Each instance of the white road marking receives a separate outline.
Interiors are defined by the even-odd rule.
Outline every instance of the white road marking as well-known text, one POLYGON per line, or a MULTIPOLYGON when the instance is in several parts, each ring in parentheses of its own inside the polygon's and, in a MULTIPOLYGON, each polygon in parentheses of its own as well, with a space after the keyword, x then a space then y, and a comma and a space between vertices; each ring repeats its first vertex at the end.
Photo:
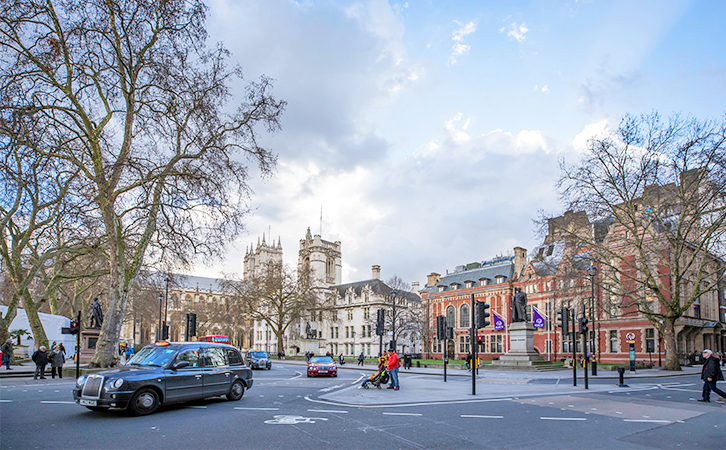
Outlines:
POLYGON ((495 419, 503 419, 503 416, 497 416, 479 415, 462 415, 459 417, 466 418, 476 418, 495 419))
POLYGON ((625 423, 626 422, 647 423, 671 423, 671 421, 667 420, 646 419, 623 419, 625 423))
POLYGON ((385 412, 382 414, 387 415, 406 416, 422 416, 422 414, 420 413, 399 413, 385 412))
POLYGON ((8 400, 0 399, 0 403, 9 403, 13 402, 12 400, 8 400))
POLYGON ((301 377, 303 375, 302 372, 296 371, 295 372, 297 375, 291 378, 288 379, 290 380, 294 380, 301 377))
POLYGON ((73 401, 40 401, 41 404, 75 404, 75 402, 73 401))
POLYGON ((348 411, 338 410, 327 410, 311 409, 306 410, 309 412, 334 413, 339 413, 344 414, 348 413, 348 411))
POLYGON ((341 385, 337 385, 326 388, 320 389, 319 392, 328 392, 333 390, 344 386, 342 383, 341 385))
POLYGON ((199 409, 205 409, 208 407, 206 406, 190 406, 190 408, 199 409))
POLYGON ((277 411, 280 409, 278 408, 264 408, 244 407, 236 407, 233 409, 240 410, 251 410, 270 411, 277 411))
POLYGON ((489 402, 512 401, 511 397, 496 399, 466 400, 447 401, 429 402, 421 402, 405 404, 387 405, 359 405, 320 400, 313 399, 307 396, 306 395, 305 400, 315 403, 325 404, 327 406, 331 406, 352 407, 370 409, 398 407, 427 406, 443 405, 456 404, 479 403, 489 402))
POLYGON ((571 418, 565 417, 540 417, 541 420, 553 420, 572 421, 585 421, 588 419, 586 418, 575 418, 569 417, 571 418))
POLYGON ((363 379, 368 377, 365 375, 361 375, 360 377, 351 383, 349 384, 354 385, 360 382, 363 379))

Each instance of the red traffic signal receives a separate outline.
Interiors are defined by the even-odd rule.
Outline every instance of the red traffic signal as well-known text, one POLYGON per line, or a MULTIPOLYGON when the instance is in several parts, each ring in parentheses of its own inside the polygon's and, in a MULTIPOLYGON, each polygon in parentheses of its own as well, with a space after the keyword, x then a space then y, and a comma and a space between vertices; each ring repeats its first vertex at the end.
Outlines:
POLYGON ((69 330, 70 328, 70 334, 78 334, 80 331, 80 326, 79 322, 75 320, 71 320, 69 330))

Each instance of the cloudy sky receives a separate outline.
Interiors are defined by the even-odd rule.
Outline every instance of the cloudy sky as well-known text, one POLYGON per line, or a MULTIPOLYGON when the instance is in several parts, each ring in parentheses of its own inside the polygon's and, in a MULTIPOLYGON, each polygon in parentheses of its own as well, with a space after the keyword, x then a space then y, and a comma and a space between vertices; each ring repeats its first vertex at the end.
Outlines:
POLYGON ((275 95, 289 103, 281 122, 284 130, 264 140, 280 157, 275 178, 256 182, 248 230, 217 266, 195 268, 195 275, 215 276, 241 271, 245 248, 264 234, 281 238, 286 263, 296 264, 299 242, 308 228, 319 234, 321 207, 323 239, 343 242, 343 283, 369 278, 373 264, 381 265, 383 280, 397 274, 407 282, 424 282, 430 272, 445 273, 458 265, 511 253, 516 245, 532 250, 540 241, 533 224, 539 210, 562 213, 554 187, 560 158, 575 163, 589 136, 616 125, 625 113, 691 114, 700 119, 719 117, 726 111, 725 1, 619 1, 615 0, 469 1, 418 0, 384 1, 210 0, 210 42, 223 41, 250 81, 264 74, 275 79, 275 95))

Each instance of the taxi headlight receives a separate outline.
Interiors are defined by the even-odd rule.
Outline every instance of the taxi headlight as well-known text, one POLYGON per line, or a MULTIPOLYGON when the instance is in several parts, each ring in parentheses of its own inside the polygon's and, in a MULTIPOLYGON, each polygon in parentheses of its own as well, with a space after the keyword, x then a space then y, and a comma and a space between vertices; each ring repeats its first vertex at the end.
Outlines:
POLYGON ((76 381, 77 386, 82 387, 84 384, 86 380, 86 375, 81 375, 76 381))
POLYGON ((123 384, 123 379, 119 378, 118 378, 111 383, 111 386, 116 389, 120 388, 123 384))

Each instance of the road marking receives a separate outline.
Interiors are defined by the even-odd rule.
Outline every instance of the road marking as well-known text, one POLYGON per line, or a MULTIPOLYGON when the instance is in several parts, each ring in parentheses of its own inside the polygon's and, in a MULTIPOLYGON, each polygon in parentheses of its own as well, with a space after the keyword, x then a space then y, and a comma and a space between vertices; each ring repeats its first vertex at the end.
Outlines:
POLYGON ((363 379, 368 377, 365 375, 361 375, 360 377, 351 383, 349 384, 354 385, 360 382, 363 379))
POLYGON ((309 412, 334 413, 339 413, 343 414, 348 413, 348 411, 338 410, 327 410, 311 409, 306 410, 309 412))
POLYGON ((341 385, 337 385, 326 388, 320 389, 319 392, 328 392, 337 388, 343 387, 344 386, 342 383, 341 385))
POLYGON ((2 399, 1 398, 0 403, 10 403, 14 401, 10 400, 6 400, 2 399))
POLYGON ((73 401, 40 401, 41 404, 75 404, 75 402, 73 401))
POLYGON ((495 419, 503 419, 503 416, 497 416, 479 415, 462 415, 459 417, 466 418, 476 418, 495 419))
POLYGON ((418 413, 399 413, 385 412, 382 414, 387 415, 406 416, 422 416, 422 414, 418 413))
POLYGON ((511 401, 512 397, 493 399, 471 400, 438 401, 434 402, 421 402, 405 404, 385 405, 368 405, 343 403, 321 400, 313 399, 308 396, 304 396, 305 400, 315 403, 325 404, 327 406, 331 406, 352 407, 370 409, 399 407, 427 406, 474 403, 496 402, 503 401, 511 401))
POLYGON ((582 418, 554 417, 540 417, 541 420, 554 420, 573 421, 585 421, 588 419, 586 418, 582 418))
POLYGON ((190 406, 190 408, 201 409, 205 409, 208 407, 206 406, 190 406))
POLYGON ((288 379, 290 380, 294 380, 301 377, 303 375, 302 372, 296 371, 295 372, 297 375, 291 378, 288 379))
POLYGON ((244 407, 236 407, 233 409, 240 410, 251 410, 270 411, 277 411, 280 409, 278 408, 264 408, 244 407))
POLYGON ((626 422, 647 423, 671 423, 671 421, 667 420, 646 419, 623 419, 625 423, 626 422))

